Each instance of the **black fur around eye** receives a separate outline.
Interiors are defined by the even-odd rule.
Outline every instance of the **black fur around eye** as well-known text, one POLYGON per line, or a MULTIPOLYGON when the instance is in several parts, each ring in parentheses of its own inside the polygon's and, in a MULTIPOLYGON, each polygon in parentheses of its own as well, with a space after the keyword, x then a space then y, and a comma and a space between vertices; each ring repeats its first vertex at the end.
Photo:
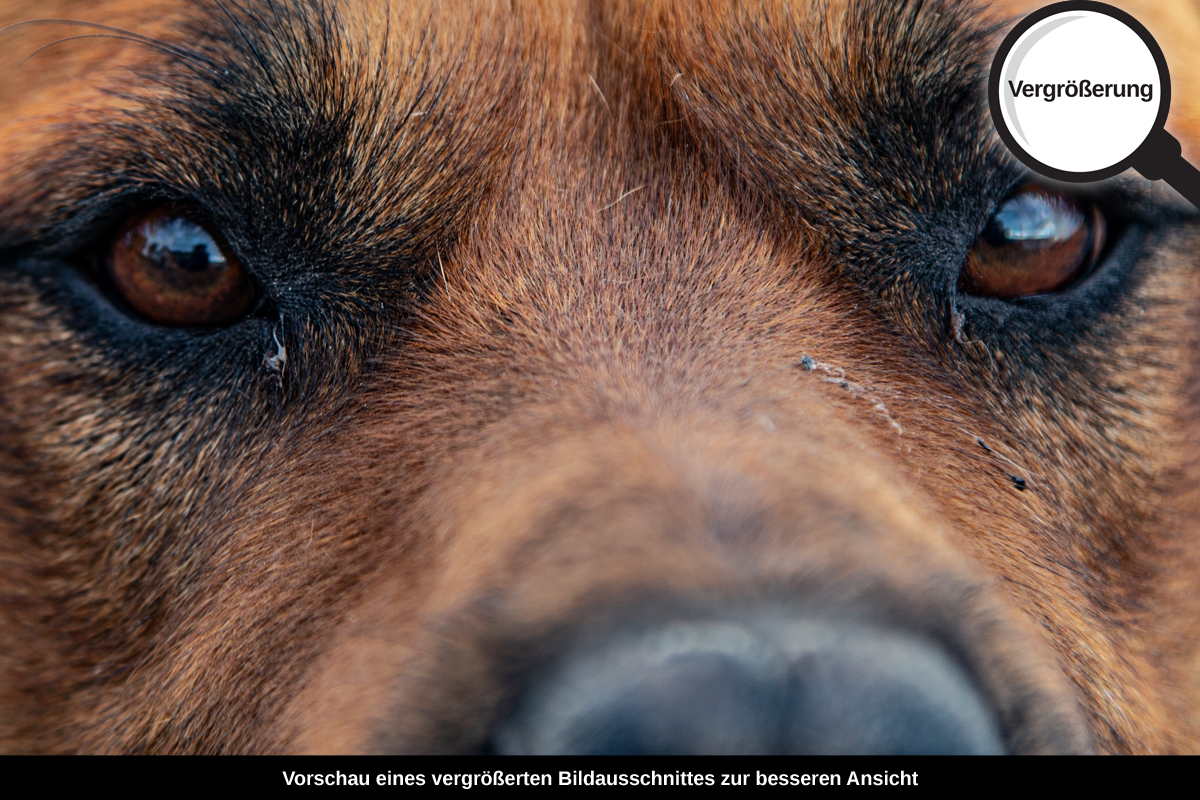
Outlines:
POLYGON ((232 324, 252 312, 255 302, 254 287, 241 263, 203 226, 171 207, 160 207, 130 219, 121 229, 108 247, 105 260, 106 272, 114 290, 134 312, 158 324, 177 327, 220 327, 232 324))
POLYGON ((1028 185, 1002 203, 972 247, 959 279, 959 291, 971 295, 1010 300, 1063 291, 1089 273, 1103 251, 1106 238, 1106 220, 1095 205, 1040 186, 1028 185))

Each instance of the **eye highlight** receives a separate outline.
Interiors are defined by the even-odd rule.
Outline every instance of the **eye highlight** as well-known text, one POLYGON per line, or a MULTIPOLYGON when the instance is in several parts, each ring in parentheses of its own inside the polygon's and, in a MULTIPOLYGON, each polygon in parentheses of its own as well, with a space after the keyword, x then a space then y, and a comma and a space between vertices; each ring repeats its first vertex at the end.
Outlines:
POLYGON ((959 290, 965 294, 1009 300, 1056 292, 1067 288, 1090 271, 1103 251, 1106 238, 1106 221, 1097 206, 1070 197, 1066 194, 1035 185, 1028 185, 1003 202, 971 249, 959 279, 959 290))
POLYGON ((229 325, 250 313, 255 303, 254 287, 241 263, 203 226, 171 207, 160 207, 130 219, 120 230, 107 249, 105 267, 113 288, 134 312, 161 325, 180 327, 219 327, 229 325))

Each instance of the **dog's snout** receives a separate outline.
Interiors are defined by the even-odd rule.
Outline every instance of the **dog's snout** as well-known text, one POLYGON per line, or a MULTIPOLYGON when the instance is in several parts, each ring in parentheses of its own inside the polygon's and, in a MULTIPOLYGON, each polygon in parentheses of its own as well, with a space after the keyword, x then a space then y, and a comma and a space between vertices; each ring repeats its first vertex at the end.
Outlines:
POLYGON ((852 471, 817 452, 775 451, 752 431, 744 436, 756 452, 777 453, 778 461, 744 458, 732 436, 709 449, 681 436, 678 450, 654 449, 652 435, 619 431, 571 439, 511 462, 498 458, 479 463, 479 478, 462 484, 473 513, 447 521, 423 590, 412 594, 405 575, 382 574, 364 589, 364 603, 296 706, 334 709, 298 719, 307 744, 343 735, 345 751, 389 753, 961 754, 1083 752, 1091 746, 1079 708, 1041 640, 1007 610, 991 583, 939 547, 942 535, 912 498, 891 491, 862 466, 852 471), (855 499, 870 490, 875 503, 860 510, 855 499))
POLYGON ((571 649, 549 672, 533 679, 491 741, 492 750, 503 753, 566 754, 718 753, 763 754, 995 754, 1005 752, 996 716, 966 669, 937 644, 918 634, 846 620, 797 617, 765 611, 746 618, 676 621, 637 634, 616 633, 598 645, 571 649))

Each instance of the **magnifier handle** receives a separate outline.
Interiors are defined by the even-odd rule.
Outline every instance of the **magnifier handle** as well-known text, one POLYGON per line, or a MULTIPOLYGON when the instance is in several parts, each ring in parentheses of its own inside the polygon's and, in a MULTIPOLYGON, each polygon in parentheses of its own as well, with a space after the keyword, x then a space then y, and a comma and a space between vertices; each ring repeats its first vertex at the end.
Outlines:
POLYGON ((1200 209, 1200 171, 1182 157, 1182 148, 1177 139, 1163 129, 1158 127, 1134 155, 1132 165, 1148 180, 1164 180, 1196 207, 1200 209))

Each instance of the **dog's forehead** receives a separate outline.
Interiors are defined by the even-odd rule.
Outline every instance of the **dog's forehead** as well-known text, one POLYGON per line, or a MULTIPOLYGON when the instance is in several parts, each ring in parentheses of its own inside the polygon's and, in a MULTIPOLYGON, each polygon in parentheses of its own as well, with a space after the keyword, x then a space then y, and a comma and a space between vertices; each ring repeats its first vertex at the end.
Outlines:
MULTIPOLYGON (((48 8, 21 1, 0 12, 9 42, 0 64, 22 79, 0 88, 0 102, 29 123, 5 125, 0 174, 17 173, 31 148, 46 146, 56 130, 69 139, 64 122, 90 122, 116 108, 137 108, 139 98, 179 93, 179 83, 162 77, 160 65, 192 71, 218 103, 244 105, 246 127, 268 127, 262 115, 297 117, 342 95, 366 94, 376 98, 353 109, 363 127, 388 135, 389 119, 382 105, 410 102, 418 116, 436 102, 471 128, 489 102, 513 89, 514 109, 494 116, 513 138, 534 138, 532 131, 515 132, 518 105, 550 136, 536 136, 543 145, 586 113, 599 108, 645 121, 648 127, 703 128, 716 139, 735 137, 754 178, 790 193, 806 182, 812 195, 835 195, 824 176, 835 171, 844 185, 856 174, 844 166, 875 148, 877 135, 916 150, 914 181, 943 196, 951 189, 922 163, 923 141, 940 135, 944 119, 966 113, 979 117, 980 50, 993 20, 966 3, 949 3, 939 11, 845 0, 829 3, 696 4, 550 3, 504 6, 429 3, 318 3, 251 0, 225 5, 156 0, 101 3, 61 0, 48 8), (799 163, 787 154, 813 138, 833 142, 799 163), (900 111, 899 97, 918 98, 916 116, 900 111), (312 103, 297 103, 296 92, 310 96, 312 103), (391 87, 413 87, 408 96, 391 87)), ((962 169, 950 164, 939 173, 944 182, 962 169)), ((870 191, 869 183, 843 187, 843 192, 870 191)), ((449 136, 463 135, 454 125, 445 125, 449 136)), ((213 127, 211 139, 231 134, 213 127)))
MULTIPOLYGON (((889 5, 839 0, 817 3, 766 2, 739 8, 714 4, 593 2, 547 2, 510 5, 475 5, 465 14, 460 3, 419 2, 399 4, 378 1, 315 3, 293 0, 245 0, 228 4, 197 4, 181 0, 59 0, 47 4, 19 1, 0 8, 0 24, 8 43, 1 58, 8 72, 21 77, 0 88, 0 101, 35 115, 118 100, 107 89, 138 84, 146 65, 177 58, 198 40, 208 37, 246 38, 234 17, 262 28, 289 29, 301 40, 309 35, 301 30, 322 15, 336 18, 345 58, 389 52, 393 62, 381 64, 380 78, 395 80, 409 65, 404 60, 412 48, 450 51, 465 40, 504 36, 524 38, 526 56, 545 74, 561 66, 571 75, 590 74, 595 80, 599 61, 607 61, 640 73, 638 61, 688 57, 688 51, 712 55, 705 39, 714 34, 728 38, 751 37, 770 25, 792 28, 787 34, 818 29, 829 35, 820 41, 831 58, 841 47, 857 45, 841 24, 851 18, 890 17, 889 5), (322 14, 304 14, 304 10, 323 9, 322 14)), ((271 57, 270 44, 283 45, 284 39, 256 41, 259 56, 271 57)), ((275 55, 297 59, 305 54, 300 50, 275 55)), ((517 59, 504 65, 509 69, 525 68, 517 59)), ((931 13, 925 23, 934 25, 940 14, 931 13)), ((971 4, 950 3, 960 13, 971 4)))
MULTIPOLYGON (((65 106, 70 102, 64 91, 86 96, 95 91, 114 67, 127 67, 168 55, 150 42, 123 38, 126 33, 174 43, 203 31, 202 24, 185 31, 187 21, 202 23, 226 16, 225 5, 199 5, 181 0, 57 0, 48 3, 15 0, 0 10, 0 27, 19 26, 4 31, 10 42, 2 56, 11 75, 19 67, 20 82, 11 81, 0 89, 0 100, 31 106, 39 100, 65 106), (29 65, 30 48, 53 43, 29 65), (56 21, 28 27, 32 20, 56 21), (76 26, 72 23, 87 23, 108 28, 76 26)), ((550 2, 476 8, 472 14, 462 14, 454 3, 419 2, 399 4, 368 0, 360 3, 337 2, 328 6, 342 10, 350 35, 364 40, 434 36, 450 39, 490 20, 517 16, 528 35, 536 32, 543 42, 555 45, 558 57, 575 55, 579 44, 599 36, 612 45, 654 42, 658 28, 693 17, 706 17, 692 32, 723 26, 753 26, 782 19, 830 28, 837 39, 839 15, 855 7, 870 8, 875 14, 887 14, 887 4, 865 4, 849 0, 798 3, 768 2, 749 4, 739 13, 732 6, 699 4, 694 14, 673 2, 630 4, 619 2, 550 2), (614 32, 627 41, 613 41, 614 32)), ((1167 4, 1138 0, 1115 3, 1135 15, 1148 26, 1162 44, 1171 64, 1188 62, 1197 23, 1181 4, 1167 4)), ((948 8, 973 7, 1002 27, 1045 4, 1028 0, 997 0, 993 2, 951 3, 948 8)), ((264 0, 245 0, 228 6, 283 25, 292 18, 286 9, 289 4, 264 0)), ((1191 75, 1176 74, 1174 80, 1191 83, 1191 75)), ((688 46, 687 37, 671 40, 678 46, 688 46)))
MULTIPOLYGON (((144 3, 62 3, 51 22, 18 24, 7 31, 22 46, 5 49, 13 70, 34 75, 19 97, 1 97, 27 124, 5 125, 0 171, 28 182, 32 197, 45 179, 24 169, 31 148, 78 144, 77 129, 54 123, 112 121, 116 110, 132 112, 118 124, 145 130, 125 141, 129 151, 159 137, 157 180, 185 179, 191 194, 259 184, 276 200, 285 189, 263 184, 262 175, 281 176, 291 189, 315 183, 323 193, 310 212, 323 218, 341 208, 374 231, 412 226, 413 207, 397 203, 387 188, 406 185, 427 214, 434 207, 411 174, 426 169, 443 217, 456 220, 479 200, 469 188, 500 183, 515 163, 533 152, 537 173, 595 193, 602 207, 647 183, 635 174, 612 175, 602 163, 580 171, 578 159, 605 156, 628 174, 656 142, 692 137, 803 218, 850 236, 885 226, 912 229, 911 210, 952 203, 963 176, 975 168, 982 121, 979 86, 988 23, 966 4, 948 3, 943 14, 923 7, 853 2, 835 6, 770 4, 754 7, 677 4, 549 4, 512 7, 441 4, 247 2, 208 6, 159 0, 148 15, 144 3), (861 196, 879 194, 892 202, 888 220, 859 222, 861 196), (357 169, 374 184, 342 180, 357 169), (295 158, 299 152, 324 151, 325 158, 295 158), (957 138, 935 148, 928 144, 949 134, 957 138)), ((659 177, 689 183, 696 171, 646 166, 659 177)), ((25 19, 32 9, 21 6, 2 21, 25 19)), ((376 234, 360 231, 359 243, 367 247, 376 234)))

